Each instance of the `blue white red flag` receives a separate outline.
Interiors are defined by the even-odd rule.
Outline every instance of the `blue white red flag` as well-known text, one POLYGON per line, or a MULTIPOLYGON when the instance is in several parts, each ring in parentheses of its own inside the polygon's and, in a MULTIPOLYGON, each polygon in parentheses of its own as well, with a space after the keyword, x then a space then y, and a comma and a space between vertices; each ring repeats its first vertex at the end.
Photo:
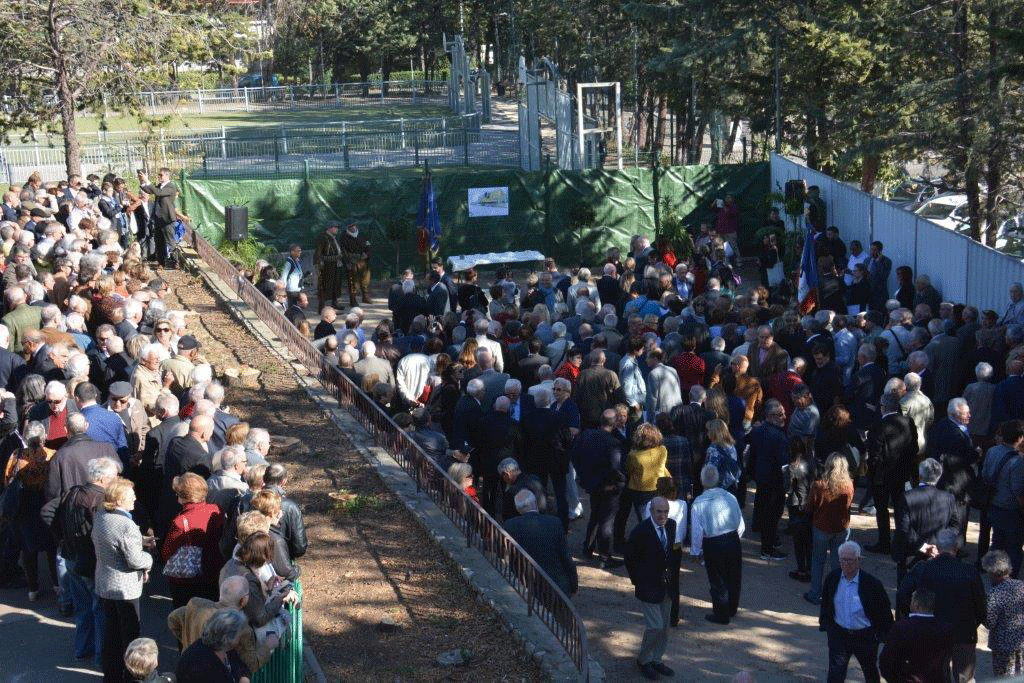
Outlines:
POLYGON ((421 252, 427 253, 431 259, 439 254, 439 245, 441 234, 441 226, 437 208, 436 194, 433 187, 432 176, 429 170, 425 173, 423 190, 416 223, 421 232, 421 252))
POLYGON ((819 281, 815 248, 815 237, 813 228, 809 221, 805 219, 806 231, 799 272, 798 299, 801 313, 806 314, 813 310, 817 305, 817 293, 819 281))

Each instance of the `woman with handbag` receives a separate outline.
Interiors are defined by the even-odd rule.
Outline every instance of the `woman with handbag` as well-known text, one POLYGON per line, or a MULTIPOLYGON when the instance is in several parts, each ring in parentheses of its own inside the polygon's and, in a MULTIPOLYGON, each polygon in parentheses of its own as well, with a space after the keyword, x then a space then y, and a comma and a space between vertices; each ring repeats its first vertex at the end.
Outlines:
POLYGON ((182 607, 193 597, 203 597, 214 601, 218 599, 218 575, 223 562, 219 549, 219 545, 224 523, 224 515, 216 504, 206 502, 208 487, 206 481, 195 473, 188 472, 175 478, 172 487, 182 508, 181 513, 173 520, 165 538, 161 552, 165 565, 163 572, 168 581, 173 607, 182 607))
POLYGON ((152 546, 152 541, 145 541, 131 515, 136 499, 133 482, 118 477, 108 485, 104 493, 103 509, 94 519, 92 538, 96 555, 95 592, 101 600, 104 617, 102 641, 102 661, 103 683, 122 683, 130 678, 124 662, 124 654, 129 644, 140 635, 140 600, 144 583, 152 566, 153 558, 146 550, 152 546))
POLYGON ((24 447, 8 460, 4 475, 3 514, 9 519, 21 542, 21 559, 28 582, 29 600, 34 602, 40 595, 38 572, 38 554, 45 551, 51 578, 56 576, 56 544, 53 536, 40 517, 40 512, 45 502, 44 488, 49 474, 49 463, 56 451, 43 446, 46 430, 41 422, 30 422, 24 431, 24 447))

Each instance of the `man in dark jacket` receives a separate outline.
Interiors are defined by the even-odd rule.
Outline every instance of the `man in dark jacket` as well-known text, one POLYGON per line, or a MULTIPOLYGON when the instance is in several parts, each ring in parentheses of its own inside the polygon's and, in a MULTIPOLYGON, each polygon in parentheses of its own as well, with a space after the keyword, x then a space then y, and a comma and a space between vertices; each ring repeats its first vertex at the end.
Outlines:
POLYGON ((167 168, 160 168, 158 172, 157 183, 152 185, 145 173, 139 172, 140 189, 155 199, 153 218, 153 231, 155 239, 156 257, 161 266, 165 265, 170 251, 174 249, 175 244, 173 229, 173 225, 176 220, 176 201, 179 191, 175 184, 171 180, 171 171, 167 168))
POLYGON ((935 487, 942 475, 942 465, 930 457, 919 463, 918 470, 919 485, 904 494, 904 503, 896 516, 896 528, 893 557, 897 563, 897 583, 901 583, 912 563, 928 558, 939 531, 949 528, 959 529, 964 522, 959 516, 959 508, 953 494, 935 487))
POLYGON ((602 422, 600 428, 583 430, 573 446, 571 458, 581 485, 590 494, 590 514, 584 540, 584 555, 592 558, 595 552, 600 556, 602 568, 613 568, 622 564, 609 558, 613 552, 623 550, 613 547, 614 521, 621 491, 625 485, 625 477, 621 467, 623 456, 621 442, 613 436, 617 417, 616 409, 608 409, 602 412, 602 422))
POLYGON ((544 344, 538 337, 533 337, 526 342, 529 353, 526 356, 519 360, 516 367, 516 376, 522 384, 524 391, 538 383, 537 374, 537 370, 542 366, 550 363, 549 357, 540 354, 544 344))
POLYGON ((186 472, 193 472, 206 479, 212 474, 212 458, 207 446, 213 433, 213 418, 208 415, 195 415, 190 419, 188 435, 172 438, 165 454, 162 483, 155 532, 161 540, 171 522, 181 509, 172 487, 174 478, 186 472))
POLYGON ((517 492, 513 501, 519 515, 505 521, 505 530, 551 578, 567 597, 576 593, 578 588, 578 577, 576 567, 568 550, 564 528, 555 516, 539 513, 537 497, 531 490, 524 488, 517 492))
POLYGON ((393 311, 393 316, 396 328, 407 334, 410 328, 413 318, 426 313, 427 309, 427 301, 415 291, 415 280, 401 280, 402 293, 395 303, 393 311))
POLYGON ((927 441, 928 455, 942 463, 943 472, 938 487, 951 493, 956 498, 959 509, 958 519, 964 520, 961 530, 961 541, 965 539, 966 534, 969 491, 975 477, 975 465, 980 455, 979 450, 973 445, 967 426, 970 421, 970 409, 964 398, 954 398, 948 403, 946 419, 937 419, 930 430, 927 441))
POLYGON ((824 581, 819 620, 819 630, 827 633, 829 658, 828 683, 841 683, 845 682, 850 656, 856 657, 864 674, 865 683, 879 683, 880 679, 877 663, 878 644, 886 638, 893 622, 889 598, 883 585, 879 580, 861 569, 860 546, 855 542, 849 541, 839 546, 838 553, 840 569, 831 572, 824 581))
MULTIPOLYGON (((864 548, 870 552, 887 554, 891 552, 890 520, 888 507, 891 501, 897 520, 902 512, 904 486, 911 477, 918 452, 917 431, 912 419, 899 413, 899 396, 893 383, 893 391, 882 396, 880 401, 882 416, 869 430, 867 441, 867 461, 876 513, 878 536, 876 544, 864 548)), ((901 380, 895 379, 890 382, 902 385, 901 380)))
POLYGON ((651 500, 650 506, 651 516, 633 529, 626 544, 625 561, 630 579, 635 588, 635 596, 640 602, 646 625, 637 662, 643 676, 650 680, 656 680, 659 674, 671 677, 675 672, 660 662, 666 647, 671 614, 670 559, 676 534, 676 522, 668 517, 669 504, 666 498, 659 496, 651 500))
POLYGON ((913 594, 910 603, 910 616, 899 620, 893 625, 879 658, 879 668, 882 675, 891 683, 902 682, 912 683, 934 681, 943 682, 948 680, 953 644, 953 625, 934 617, 936 593, 920 586, 913 594))
POLYGON ((952 665, 954 681, 973 681, 976 661, 977 628, 986 619, 986 595, 980 574, 973 566, 957 559, 957 553, 961 546, 960 532, 955 529, 944 529, 937 534, 935 544, 939 555, 932 560, 918 563, 900 584, 897 596, 897 613, 903 616, 909 614, 911 595, 921 587, 936 593, 935 618, 953 625, 952 665))
POLYGON ((88 437, 87 433, 89 426, 87 419, 79 412, 68 415, 67 422, 67 430, 69 437, 50 461, 48 479, 45 489, 45 497, 48 501, 58 498, 62 499, 73 486, 85 486, 90 483, 88 475, 87 462, 97 458, 109 458, 120 461, 111 444, 96 441, 88 437))
MULTIPOLYGON (((507 458, 513 458, 518 462, 522 460, 522 433, 519 425, 512 420, 509 414, 510 403, 507 397, 499 396, 494 403, 494 410, 484 414, 480 421, 479 440, 479 473, 483 481, 483 488, 481 500, 484 508, 492 515, 497 513, 501 495, 498 465, 507 458)), ((514 506, 509 499, 503 509, 514 516, 514 506)))
POLYGON ((813 366, 808 374, 806 382, 812 393, 815 404, 823 415, 838 401, 842 399, 844 389, 843 384, 842 373, 824 344, 815 344, 812 348, 813 366))
POLYGON ((308 547, 307 536, 301 511, 296 503, 286 496, 286 489, 289 479, 289 475, 285 466, 280 463, 272 463, 263 474, 264 489, 275 492, 281 497, 282 517, 279 523, 273 527, 286 541, 290 560, 293 561, 305 554, 308 547))
POLYGON ((528 412, 528 418, 520 420, 521 430, 523 438, 523 468, 527 473, 537 475, 546 491, 549 478, 553 485, 555 500, 554 511, 568 531, 569 513, 566 491, 566 473, 568 469, 568 451, 570 440, 567 424, 563 416, 550 409, 552 397, 550 391, 541 387, 533 398, 536 406, 528 412))
POLYGON ((486 390, 482 381, 474 379, 469 381, 466 388, 466 393, 460 396, 455 406, 449 443, 452 448, 457 449, 465 453, 471 453, 470 461, 477 476, 481 475, 479 467, 479 447, 480 423, 484 414, 482 402, 486 390))
POLYGON ((0 387, 13 393, 27 373, 26 363, 21 356, 8 350, 6 346, 10 339, 10 334, 6 327, 1 327, 0 332, 0 387))
POLYGON ((427 299, 426 313, 436 317, 441 317, 451 309, 450 304, 451 300, 449 290, 441 280, 439 274, 435 271, 431 271, 428 275, 428 283, 429 291, 427 299))
POLYGON ((864 344, 858 349, 857 362, 860 368, 855 371, 848 394, 846 405, 850 406, 854 425, 859 429, 867 430, 879 414, 878 409, 878 404, 886 379, 886 370, 883 366, 876 362, 877 352, 874 346, 870 344, 864 344))
POLYGON ((537 476, 522 471, 518 462, 515 458, 509 457, 502 460, 496 468, 500 475, 500 480, 505 486, 505 491, 501 499, 503 519, 507 521, 519 515, 515 503, 515 495, 523 490, 530 490, 536 498, 538 509, 542 514, 547 514, 550 508, 545 490, 537 476))
POLYGON ((779 401, 772 399, 766 403, 764 422, 751 431, 748 441, 750 449, 750 460, 753 464, 757 491, 754 508, 754 515, 761 533, 761 560, 780 560, 786 557, 780 548, 778 526, 784 508, 785 498, 783 468, 790 460, 789 443, 784 427, 786 418, 785 410, 779 401))

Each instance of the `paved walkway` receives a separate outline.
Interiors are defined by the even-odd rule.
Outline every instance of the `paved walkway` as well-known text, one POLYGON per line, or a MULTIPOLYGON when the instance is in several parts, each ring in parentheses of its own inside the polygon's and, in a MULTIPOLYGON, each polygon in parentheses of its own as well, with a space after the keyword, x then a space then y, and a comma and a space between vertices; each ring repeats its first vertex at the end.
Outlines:
MULTIPOLYGON (((0 588, 0 661, 4 662, 0 670, 0 683, 78 683, 97 682, 102 679, 99 667, 93 663, 79 661, 74 658, 74 620, 59 616, 55 595, 50 591, 33 604, 28 601, 27 588, 0 588)), ((178 654, 177 645, 166 626, 166 618, 172 607, 166 583, 162 576, 155 574, 146 588, 142 603, 142 634, 156 639, 160 647, 160 671, 173 671, 178 654)), ((49 586, 48 572, 43 570, 40 577, 41 586, 49 586)))

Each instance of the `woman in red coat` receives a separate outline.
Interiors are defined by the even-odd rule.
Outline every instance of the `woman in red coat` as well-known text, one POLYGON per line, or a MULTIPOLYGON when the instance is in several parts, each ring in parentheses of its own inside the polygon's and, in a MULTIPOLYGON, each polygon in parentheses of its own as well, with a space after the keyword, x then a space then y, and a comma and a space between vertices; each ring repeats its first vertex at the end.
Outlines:
POLYGON ((174 478, 173 488, 183 509, 174 519, 169 529, 162 548, 162 558, 165 563, 164 573, 168 580, 173 606, 177 608, 184 605, 193 597, 204 597, 214 601, 219 599, 218 576, 223 563, 219 547, 225 517, 217 505, 206 502, 207 484, 199 475, 190 472, 174 478))

